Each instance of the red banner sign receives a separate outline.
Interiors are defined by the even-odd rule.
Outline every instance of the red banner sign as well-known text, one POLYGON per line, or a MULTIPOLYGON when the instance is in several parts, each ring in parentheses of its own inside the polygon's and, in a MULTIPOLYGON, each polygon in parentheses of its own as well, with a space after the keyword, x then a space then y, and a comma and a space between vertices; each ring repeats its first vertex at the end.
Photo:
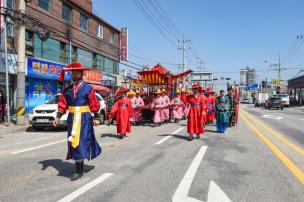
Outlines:
POLYGON ((128 30, 127 28, 123 28, 121 29, 120 46, 120 59, 124 61, 128 60, 128 30))
POLYGON ((90 70, 92 71, 84 71, 84 81, 89 82, 87 83, 101 84, 102 78, 103 80, 103 76, 102 72, 98 71, 90 70))

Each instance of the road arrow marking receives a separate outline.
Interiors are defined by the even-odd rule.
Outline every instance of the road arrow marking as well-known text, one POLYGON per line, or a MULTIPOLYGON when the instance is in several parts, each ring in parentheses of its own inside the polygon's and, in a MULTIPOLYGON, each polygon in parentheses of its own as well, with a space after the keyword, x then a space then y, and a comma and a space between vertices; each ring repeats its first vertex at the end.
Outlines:
POLYGON ((268 114, 264 115, 261 117, 266 118, 278 120, 283 119, 283 117, 276 116, 272 115, 266 115, 268 114))
POLYGON ((165 137, 159 141, 154 144, 158 144, 157 145, 161 144, 167 140, 172 137, 172 135, 176 134, 182 130, 183 128, 184 127, 180 128, 177 130, 171 133, 172 134, 165 137))
MULTIPOLYGON (((191 185, 196 174, 198 168, 206 152, 207 148, 207 146, 202 146, 197 154, 191 164, 175 192, 172 198, 172 202, 204 202, 202 201, 188 196, 188 195, 191 185)), ((223 191, 216 185, 214 181, 211 181, 208 193, 208 198, 207 202, 231 202, 231 201, 223 191)))
POLYGON ((231 201, 228 197, 220 188, 220 186, 219 188, 213 180, 212 182, 211 180, 209 189, 208 194, 208 198, 207 202, 231 202, 231 201))
POLYGON ((195 176, 197 170, 204 156, 207 149, 207 146, 202 146, 192 162, 186 173, 183 178, 175 192, 172 198, 172 201, 175 202, 184 202, 188 201, 199 202, 199 200, 189 197, 188 198, 188 193, 190 189, 192 182, 195 176))
POLYGON ((65 197, 58 201, 56 202, 70 202, 72 201, 81 195, 95 186, 99 184, 107 179, 113 175, 113 173, 106 173, 104 174, 87 184, 73 192, 65 197))

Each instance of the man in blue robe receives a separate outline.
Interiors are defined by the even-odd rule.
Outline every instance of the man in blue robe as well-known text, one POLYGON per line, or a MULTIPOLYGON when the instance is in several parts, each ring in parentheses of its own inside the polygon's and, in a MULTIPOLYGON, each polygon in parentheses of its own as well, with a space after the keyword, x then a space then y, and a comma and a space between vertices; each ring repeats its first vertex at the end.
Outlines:
POLYGON ((57 117, 54 121, 54 127, 59 125, 61 116, 66 113, 67 109, 69 111, 67 123, 68 135, 68 149, 67 160, 72 158, 75 162, 75 173, 72 175, 71 180, 76 180, 83 176, 84 159, 90 160, 96 158, 101 152, 101 148, 96 140, 93 125, 97 125, 100 124, 98 112, 100 108, 100 104, 91 85, 87 84, 83 81, 83 71, 87 71, 91 69, 84 68, 80 63, 73 63, 64 68, 63 68, 60 79, 63 83, 65 71, 72 71, 72 80, 71 85, 64 90, 61 95, 58 104, 58 110, 57 117), (91 114, 91 113, 94 113, 94 121, 91 114))
POLYGON ((222 133, 224 133, 227 128, 228 124, 228 119, 229 105, 229 101, 227 97, 225 95, 224 90, 222 90, 220 91, 220 95, 216 100, 216 122, 217 132, 222 133))

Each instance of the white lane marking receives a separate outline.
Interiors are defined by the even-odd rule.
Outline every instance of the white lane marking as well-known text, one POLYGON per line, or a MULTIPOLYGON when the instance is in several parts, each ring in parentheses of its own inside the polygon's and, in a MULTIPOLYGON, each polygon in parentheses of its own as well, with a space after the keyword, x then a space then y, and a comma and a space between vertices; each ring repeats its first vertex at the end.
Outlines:
POLYGON ((195 201, 199 202, 199 200, 189 197, 188 198, 188 193, 190 189, 191 185, 196 173, 199 166, 206 152, 207 148, 207 146, 202 146, 197 154, 191 164, 175 192, 172 198, 172 201, 175 202, 195 201))
POLYGON ((62 140, 46 144, 45 144, 38 146, 25 149, 16 151, 14 152, 11 153, 13 154, 17 154, 26 152, 38 149, 52 145, 57 144, 62 142, 66 142, 67 140, 65 139, 63 140, 62 140))
POLYGON ((172 137, 172 135, 176 134, 182 130, 183 128, 184 127, 180 128, 177 130, 171 133, 172 134, 165 137, 159 141, 154 144, 158 144, 157 145, 161 144, 167 140, 172 137))
POLYGON ((222 191, 220 187, 218 187, 214 181, 211 181, 210 184, 208 194, 208 198, 207 202, 231 202, 231 201, 226 194, 222 191))
POLYGON ((51 138, 49 137, 41 137, 43 138, 33 139, 35 140, 21 142, 15 143, 15 145, 21 145, 19 144, 29 143, 41 140, 51 138))
POLYGON ((261 117, 266 118, 278 120, 283 119, 283 117, 271 115, 266 115, 268 114, 264 115, 261 117))
POLYGON ((95 186, 99 184, 107 179, 113 175, 113 173, 106 173, 104 174, 92 181, 80 188, 70 194, 58 201, 56 202, 70 202, 72 201, 81 195, 95 186))

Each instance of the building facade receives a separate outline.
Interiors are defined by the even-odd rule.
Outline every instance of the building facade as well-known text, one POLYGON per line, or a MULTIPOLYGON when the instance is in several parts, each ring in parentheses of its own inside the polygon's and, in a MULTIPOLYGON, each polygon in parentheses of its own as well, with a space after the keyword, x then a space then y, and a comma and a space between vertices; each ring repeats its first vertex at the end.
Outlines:
POLYGON ((304 105, 304 75, 288 80, 288 88, 289 92, 290 100, 292 104, 300 105, 304 105))
MULTIPOLYGON (((120 30, 116 28, 93 13, 92 0, 33 0, 27 1, 25 12, 27 16, 39 22, 44 29, 41 29, 36 22, 36 27, 26 24, 25 42, 27 63, 26 66, 26 98, 30 104, 30 99, 40 97, 41 102, 48 99, 58 92, 62 91, 62 85, 58 81, 61 70, 66 64, 73 62, 79 62, 88 68, 91 68, 97 72, 101 72, 103 76, 103 84, 116 85, 119 72, 120 49, 120 30)), ((18 43, 17 36, 18 32, 16 27, 8 25, 8 50, 16 59, 18 43)), ((8 0, 8 7, 18 11, 18 0, 8 0)), ((16 90, 14 85, 16 78, 16 72, 12 72, 11 85, 12 95, 16 90)), ((29 111, 33 106, 26 106, 29 111)), ((0 83, 2 80, 0 75, 0 83)), ((14 104, 10 107, 14 108, 14 104)))

